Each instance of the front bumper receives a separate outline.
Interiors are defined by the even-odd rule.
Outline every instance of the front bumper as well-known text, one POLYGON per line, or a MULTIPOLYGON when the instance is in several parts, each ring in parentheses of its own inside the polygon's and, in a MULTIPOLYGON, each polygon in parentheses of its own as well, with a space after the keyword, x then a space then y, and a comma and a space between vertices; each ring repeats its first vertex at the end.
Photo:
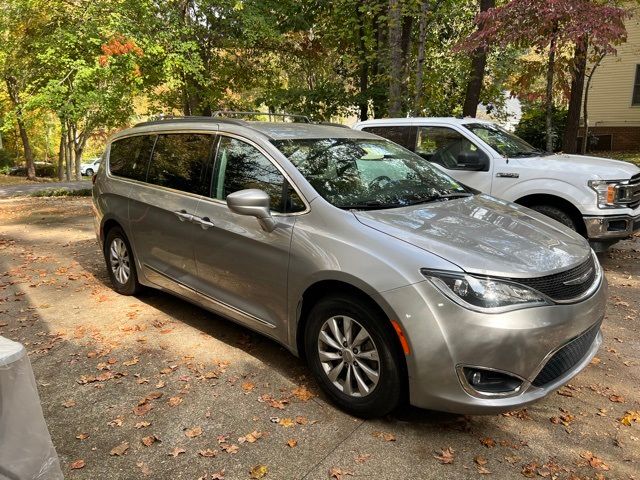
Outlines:
POLYGON ((613 215, 609 216, 585 216, 584 220, 587 232, 587 237, 591 240, 602 241, 623 239, 631 236, 636 231, 640 229, 640 215, 635 216, 627 215, 613 215))
POLYGON ((597 351, 602 341, 599 325, 604 316, 607 286, 603 274, 597 289, 592 296, 578 303, 527 308, 496 314, 481 313, 468 310, 450 300, 427 280, 380 294, 393 310, 409 343, 410 352, 406 357, 409 380, 410 403, 418 407, 467 414, 480 414, 495 413, 519 408, 542 398, 566 383, 586 366, 597 351), (522 386, 512 393, 498 396, 474 392, 459 374, 461 366, 470 366, 507 373, 522 380, 522 386), (541 386, 535 386, 534 382, 547 363, 561 348, 591 329, 595 329, 592 339, 569 369, 541 386))

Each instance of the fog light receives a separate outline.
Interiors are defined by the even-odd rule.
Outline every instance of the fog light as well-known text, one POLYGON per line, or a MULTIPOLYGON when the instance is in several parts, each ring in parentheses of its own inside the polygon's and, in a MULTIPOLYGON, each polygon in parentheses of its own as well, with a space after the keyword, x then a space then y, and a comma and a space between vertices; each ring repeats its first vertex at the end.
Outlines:
POLYGON ((468 367, 464 367, 463 372, 468 384, 476 391, 484 393, 492 393, 496 394, 509 393, 516 391, 522 384, 521 380, 511 375, 504 373, 490 370, 468 367))

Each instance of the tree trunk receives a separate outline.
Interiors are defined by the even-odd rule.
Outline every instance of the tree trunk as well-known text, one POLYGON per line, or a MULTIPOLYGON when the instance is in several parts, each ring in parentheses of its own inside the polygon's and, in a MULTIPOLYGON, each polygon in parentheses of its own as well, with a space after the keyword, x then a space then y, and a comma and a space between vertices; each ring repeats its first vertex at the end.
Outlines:
POLYGON ((419 23, 419 31, 416 70, 416 75, 414 84, 415 88, 412 114, 419 115, 421 108, 422 94, 423 71, 425 58, 426 38, 427 17, 429 12, 429 0, 422 0, 421 5, 421 9, 419 23))
POLYGON ((65 157, 66 181, 71 181, 72 177, 73 153, 73 143, 71 130, 70 126, 67 126, 67 130, 66 147, 65 146, 66 153, 65 157))
POLYGON ((553 30, 549 48, 549 53, 546 80, 546 106, 545 125, 546 151, 553 152, 553 124, 552 120, 553 110, 553 91, 554 73, 557 38, 557 25, 555 25, 553 30))
POLYGON ((373 27, 373 34, 376 40, 375 49, 376 54, 372 61, 371 66, 370 96, 372 101, 372 113, 374 118, 378 118, 384 115, 385 110, 387 103, 387 96, 385 92, 386 89, 381 88, 380 83, 381 74, 385 67, 382 61, 385 57, 386 47, 385 48, 387 28, 381 28, 381 13, 376 13, 372 21, 373 27), (372 85, 374 88, 371 90, 372 85))
POLYGON ((367 57, 367 51, 365 39, 365 18, 359 7, 359 3, 356 3, 356 13, 358 21, 359 51, 360 68, 359 75, 359 100, 358 104, 359 108, 359 117, 361 121, 366 121, 368 118, 368 89, 369 63, 367 57))
POLYGON ((592 78, 597 68, 606 55, 605 53, 602 53, 594 63, 587 78, 584 94, 583 103, 583 114, 584 132, 580 149, 580 153, 584 154, 587 152, 588 140, 588 97, 592 78))
MULTIPOLYGON (((467 85, 465 95, 465 99, 463 107, 463 116, 476 117, 477 113, 477 107, 480 100, 480 96, 484 79, 487 55, 487 48, 481 47, 474 50, 472 56, 470 76, 467 85)), ((495 6, 495 0, 479 0, 479 4, 480 12, 484 12, 495 6)), ((478 23, 478 30, 482 30, 482 25, 478 23)))
POLYGON ((66 151, 65 152, 66 134, 64 128, 62 128, 61 132, 59 150, 58 160, 57 167, 57 175, 59 180, 62 181, 64 177, 64 166, 66 151))
POLYGON ((389 49, 390 61, 389 84, 389 117, 400 117, 402 113, 402 76, 403 72, 402 59, 402 21, 401 8, 399 0, 389 0, 389 18, 388 22, 389 28, 389 49))
POLYGON ((24 121, 22 108, 17 81, 14 77, 9 76, 5 80, 9 96, 12 102, 16 112, 16 118, 21 139, 23 146, 27 170, 27 178, 30 180, 34 180, 36 176, 33 155, 27 130, 24 121))
POLYGON ((588 41, 586 34, 583 39, 576 44, 572 66, 572 75, 571 90, 568 109, 567 122, 563 138, 562 150, 566 153, 576 153, 578 149, 577 140, 579 130, 580 118, 586 70, 588 41))

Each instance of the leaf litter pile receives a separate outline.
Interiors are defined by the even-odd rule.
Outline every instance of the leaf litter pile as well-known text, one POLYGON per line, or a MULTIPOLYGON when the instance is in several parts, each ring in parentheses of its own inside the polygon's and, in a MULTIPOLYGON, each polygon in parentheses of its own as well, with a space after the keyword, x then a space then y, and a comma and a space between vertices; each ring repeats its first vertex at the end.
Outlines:
POLYGON ((444 416, 430 412, 413 412, 407 419, 401 414, 367 422, 347 416, 318 396, 316 385, 300 362, 271 342, 168 295, 149 291, 138 298, 117 296, 109 287, 103 261, 93 236, 88 198, 6 200, 0 207, 0 250, 7 272, 0 275, 0 335, 22 342, 31 356, 46 417, 67 478, 302 478, 347 478, 373 475, 377 478, 396 478, 400 471, 412 478, 442 478, 455 472, 467 477, 578 479, 640 479, 640 319, 640 257, 637 237, 630 248, 610 250, 602 259, 611 288, 602 348, 584 372, 546 400, 522 409, 486 417, 444 416))

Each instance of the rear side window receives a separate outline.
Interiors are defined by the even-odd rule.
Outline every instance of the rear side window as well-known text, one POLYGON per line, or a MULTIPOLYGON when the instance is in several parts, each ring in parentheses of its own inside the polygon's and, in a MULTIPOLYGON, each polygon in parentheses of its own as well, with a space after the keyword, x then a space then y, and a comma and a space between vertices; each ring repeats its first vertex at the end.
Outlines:
POLYGON ((206 171, 211 155, 214 136, 209 134, 183 133, 185 134, 167 134, 159 135, 153 153, 153 157, 149 166, 147 182, 153 184, 200 195, 209 195, 209 186, 206 180, 206 171))
POLYGON ((382 137, 392 141, 412 151, 415 151, 416 141, 417 127, 411 126, 377 126, 373 127, 364 127, 362 130, 382 137))
POLYGON ((249 144, 234 138, 221 136, 219 144, 214 175, 214 189, 212 193, 213 197, 222 200, 231 193, 245 189, 259 189, 264 191, 271 197, 271 210, 282 213, 290 213, 304 210, 304 204, 298 195, 275 165, 256 148, 249 144))
POLYGON ((135 180, 145 181, 148 163, 156 136, 141 135, 120 139, 112 142, 110 149, 109 162, 109 170, 114 175, 135 180))

